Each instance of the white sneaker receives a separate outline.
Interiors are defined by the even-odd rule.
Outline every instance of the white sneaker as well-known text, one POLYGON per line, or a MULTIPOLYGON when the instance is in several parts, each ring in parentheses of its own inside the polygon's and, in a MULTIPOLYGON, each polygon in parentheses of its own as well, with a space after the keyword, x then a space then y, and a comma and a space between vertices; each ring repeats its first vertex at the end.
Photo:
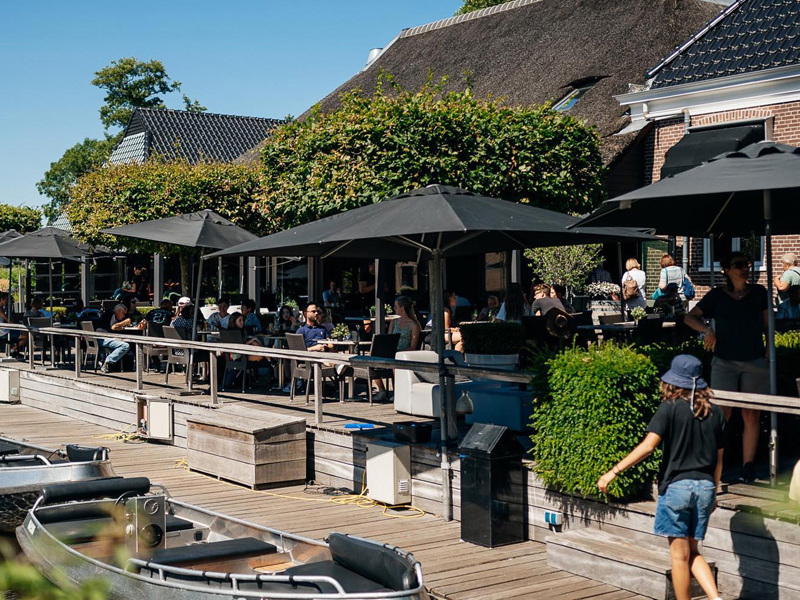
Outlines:
POLYGON ((108 362, 106 361, 101 365, 100 369, 102 373, 109 373, 110 369, 110 366, 108 362))

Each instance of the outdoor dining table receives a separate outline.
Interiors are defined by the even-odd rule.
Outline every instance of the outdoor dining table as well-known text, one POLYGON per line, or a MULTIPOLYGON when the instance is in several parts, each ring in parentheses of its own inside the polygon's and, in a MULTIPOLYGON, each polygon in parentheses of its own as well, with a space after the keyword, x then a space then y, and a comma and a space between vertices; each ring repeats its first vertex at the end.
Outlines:
POLYGON ((331 344, 339 351, 340 347, 344 352, 352 354, 361 354, 364 349, 370 347, 371 341, 338 340, 327 340, 327 343, 331 344))

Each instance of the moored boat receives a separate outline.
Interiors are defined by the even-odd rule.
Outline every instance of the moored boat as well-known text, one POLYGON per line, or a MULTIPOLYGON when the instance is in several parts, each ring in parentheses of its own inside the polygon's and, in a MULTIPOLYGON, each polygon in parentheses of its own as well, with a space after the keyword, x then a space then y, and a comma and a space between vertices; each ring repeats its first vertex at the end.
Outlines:
POLYGON ((0 531, 13 532, 23 521, 27 513, 41 493, 44 485, 112 477, 114 473, 108 458, 109 449, 102 447, 97 448, 67 445, 62 449, 52 449, 0 436, 0 531))
POLYGON ((109 599, 206 600, 308 598, 427 600, 421 566, 412 555, 396 547, 342 533, 332 533, 322 542, 244 521, 171 498, 165 490, 144 478, 114 479, 47 486, 17 532, 18 541, 29 560, 58 585, 75 585, 93 578, 105 580, 109 599))

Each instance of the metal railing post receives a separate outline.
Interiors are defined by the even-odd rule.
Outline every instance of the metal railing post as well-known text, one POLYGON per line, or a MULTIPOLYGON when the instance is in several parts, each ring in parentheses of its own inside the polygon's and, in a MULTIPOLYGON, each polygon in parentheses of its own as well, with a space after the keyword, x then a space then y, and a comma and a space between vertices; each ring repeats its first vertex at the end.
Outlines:
POLYGON ((142 345, 138 343, 134 343, 135 360, 136 378, 136 391, 139 392, 143 390, 143 374, 142 365, 144 358, 143 354, 142 345))
POLYGON ((218 398, 217 365, 218 358, 215 352, 211 351, 209 354, 209 380, 211 400, 211 405, 216 405, 221 404, 218 398))
POLYGON ((28 330, 28 334, 27 341, 28 345, 29 361, 29 366, 31 370, 35 370, 34 351, 35 346, 34 341, 33 331, 28 330))
POLYGON ((81 337, 77 336, 74 340, 75 357, 74 372, 75 379, 79 379, 81 376, 82 358, 81 341, 81 337))
POLYGON ((317 424, 322 423, 324 419, 322 407, 322 373, 321 364, 318 362, 314 362, 313 365, 314 389, 315 399, 315 423, 317 424))

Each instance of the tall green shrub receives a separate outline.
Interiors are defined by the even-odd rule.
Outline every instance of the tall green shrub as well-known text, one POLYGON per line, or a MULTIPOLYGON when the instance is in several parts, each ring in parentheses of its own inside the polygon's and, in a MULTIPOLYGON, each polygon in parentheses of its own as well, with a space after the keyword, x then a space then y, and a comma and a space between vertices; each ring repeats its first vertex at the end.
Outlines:
MULTIPOLYGON (((568 494, 597 495, 596 483, 599 477, 625 456, 644 437, 646 426, 659 404, 657 368, 649 359, 630 348, 604 344, 586 349, 573 348, 557 355, 547 363, 547 375, 539 378, 540 394, 536 401, 531 422, 535 432, 531 437, 533 444, 534 471, 549 485, 568 494)), ((613 481, 609 488, 608 496, 617 500, 638 495, 652 480, 657 470, 657 456, 652 456, 613 481)))
POLYGON ((777 333, 775 337, 776 356, 778 385, 778 393, 782 395, 793 396, 798 395, 798 388, 795 380, 800 377, 800 331, 790 331, 783 333, 777 333))

